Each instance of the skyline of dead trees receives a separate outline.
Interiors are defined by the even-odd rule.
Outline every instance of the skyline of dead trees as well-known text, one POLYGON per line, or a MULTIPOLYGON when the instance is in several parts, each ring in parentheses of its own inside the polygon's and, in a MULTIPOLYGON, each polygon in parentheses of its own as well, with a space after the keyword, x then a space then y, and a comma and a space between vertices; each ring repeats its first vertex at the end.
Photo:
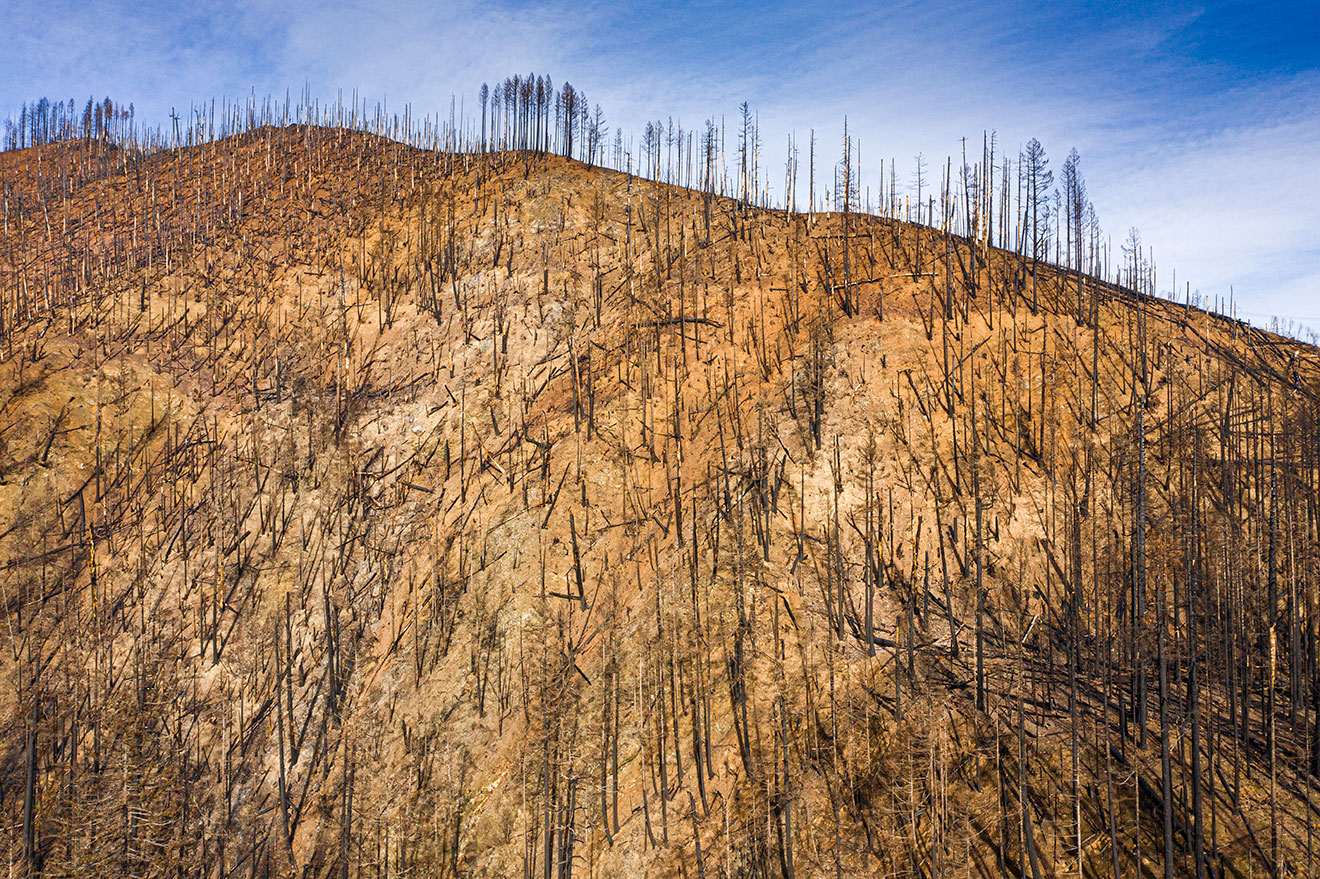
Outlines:
MULTIPOLYGON (((783 194, 774 194, 757 113, 745 102, 739 105, 734 147, 729 147, 725 117, 705 119, 703 133, 671 118, 646 123, 639 143, 617 126, 611 138, 602 108, 568 82, 557 88, 550 76, 531 73, 480 86, 477 116, 469 117, 458 99, 452 99, 447 118, 441 113, 418 116, 409 104, 397 115, 357 94, 338 93, 333 103, 320 101, 306 87, 298 97, 211 101, 191 104, 186 116, 172 107, 167 128, 137 123, 134 106, 89 98, 80 115, 75 102, 43 98, 22 105, 16 119, 7 119, 2 151, 73 141, 115 145, 120 171, 157 151, 198 146, 265 126, 309 125, 366 132, 422 149, 467 155, 516 150, 530 156, 554 154, 717 195, 737 197, 747 208, 797 210, 800 163, 795 132, 788 137, 783 194)), ((981 161, 969 163, 965 137, 956 179, 951 155, 943 182, 941 227, 970 238, 996 233, 991 244, 1047 261, 1123 284, 1122 254, 1139 233, 1134 227, 1117 251, 1101 227, 1074 147, 1065 159, 1058 188, 1043 146, 1033 137, 1014 158, 999 152, 997 132, 985 133, 981 161)), ((862 173, 860 145, 849 137, 845 118, 843 160, 822 164, 820 173, 834 173, 833 186, 822 188, 825 212, 859 212, 934 228, 936 215, 926 156, 917 154, 907 188, 899 184, 899 161, 881 158, 874 196, 862 173)), ((1178 289, 1176 272, 1168 290, 1150 292, 1237 319, 1236 303, 1229 297, 1178 289)), ((818 212, 815 131, 811 131, 807 173, 807 214, 818 212)), ((21 187, 5 198, 6 226, 11 206, 21 219, 25 193, 21 187)), ((1274 317, 1270 330, 1290 335, 1307 334, 1305 327, 1274 317)), ((114 165, 103 158, 101 163, 77 162, 79 174, 105 174, 114 165)), ((59 293, 59 279, 46 279, 46 296, 59 293)))
POLYGON ((394 876, 807 875, 1307 875, 1315 872, 1320 693, 1316 630, 1320 372, 1313 349, 1211 312, 1154 297, 1156 274, 1135 230, 1115 260, 1100 238, 1074 153, 1056 205, 1040 145, 1006 165, 988 135, 980 158, 921 174, 914 205, 891 167, 878 214, 867 207, 858 153, 845 125, 827 213, 815 205, 816 137, 808 145, 809 211, 771 208, 755 115, 741 107, 734 165, 725 160, 723 126, 688 133, 653 124, 635 155, 570 86, 516 76, 482 94, 480 120, 459 125, 348 108, 241 105, 184 121, 171 150, 72 140, 2 155, 7 203, 1 282, 1 582, 6 620, 2 842, 16 875, 394 876))

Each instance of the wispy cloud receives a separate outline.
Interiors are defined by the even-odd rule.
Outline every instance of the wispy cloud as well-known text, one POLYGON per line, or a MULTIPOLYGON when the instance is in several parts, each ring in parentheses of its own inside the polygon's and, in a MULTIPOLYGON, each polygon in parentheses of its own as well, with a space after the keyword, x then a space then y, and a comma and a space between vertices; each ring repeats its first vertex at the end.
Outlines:
POLYGON ((881 159, 897 158, 904 181, 918 151, 937 163, 969 137, 978 156, 982 131, 996 130, 1001 151, 1015 152, 1029 137, 1040 137, 1057 164, 1076 145, 1102 221, 1117 242, 1135 224, 1153 246, 1166 284, 1174 268, 1205 294, 1226 293, 1231 285, 1246 311, 1312 317, 1320 313, 1320 261, 1313 230, 1320 225, 1320 174, 1310 154, 1320 140, 1320 26, 1307 3, 1181 5, 1165 3, 842 3, 823 9, 784 3, 608 2, 332 2, 145 3, 8 0, 0 14, 0 28, 13 36, 0 62, 0 113, 33 96, 109 95, 136 102, 140 117, 160 123, 172 108, 217 96, 297 92, 307 85, 324 100, 342 90, 420 112, 447 112, 452 94, 471 103, 479 83, 534 70, 570 79, 604 107, 610 122, 635 133, 650 119, 675 117, 693 128, 709 115, 734 115, 741 99, 758 110, 768 165, 781 166, 786 136, 817 131, 820 180, 827 180, 845 114, 862 144, 864 172, 878 175, 881 159))

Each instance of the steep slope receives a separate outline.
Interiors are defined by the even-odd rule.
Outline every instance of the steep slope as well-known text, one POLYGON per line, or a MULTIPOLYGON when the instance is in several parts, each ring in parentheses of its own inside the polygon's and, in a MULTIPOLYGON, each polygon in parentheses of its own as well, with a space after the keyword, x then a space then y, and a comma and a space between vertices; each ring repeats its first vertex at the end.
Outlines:
POLYGON ((931 229, 860 215, 790 216, 548 156, 427 153, 357 132, 288 126, 177 151, 141 155, 56 145, 3 156, 11 209, 0 251, 4 359, 0 366, 0 587, 5 605, 3 810, 10 863, 51 875, 879 875, 1149 873, 1195 874, 1312 866, 1320 684, 1316 666, 1318 362, 1315 349, 931 229))

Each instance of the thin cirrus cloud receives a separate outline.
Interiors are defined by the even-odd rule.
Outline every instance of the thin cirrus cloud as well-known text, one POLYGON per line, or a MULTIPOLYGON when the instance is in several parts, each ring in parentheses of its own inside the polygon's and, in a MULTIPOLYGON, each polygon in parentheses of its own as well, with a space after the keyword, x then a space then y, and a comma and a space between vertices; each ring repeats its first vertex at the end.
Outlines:
POLYGON ((1072 146, 1079 150, 1091 197, 1115 248, 1133 225, 1154 248, 1164 292, 1171 292, 1173 270, 1203 296, 1233 295, 1245 313, 1259 322, 1272 313, 1320 324, 1320 254, 1311 231, 1320 225, 1320 173, 1309 154, 1320 141, 1320 21, 1308 3, 1036 3, 1019 0, 994 4, 897 2, 818 5, 673 2, 391 2, 199 2, 195 4, 10 0, 0 12, 0 28, 15 36, 0 60, 0 114, 35 96, 110 96, 135 102, 139 119, 160 125, 174 109, 214 97, 310 92, 324 100, 348 94, 447 115, 451 100, 471 102, 480 83, 534 70, 572 81, 625 132, 639 132, 647 120, 674 118, 693 128, 709 117, 734 117, 745 99, 758 114, 772 191, 780 196, 787 137, 795 133, 804 167, 810 130, 817 134, 817 182, 829 181, 845 117, 861 144, 864 177, 876 188, 881 166, 896 160, 900 182, 909 182, 916 153, 926 155, 934 173, 964 146, 978 158, 983 132, 996 131, 999 153, 1013 155, 1032 136, 1042 139, 1057 169, 1072 146))

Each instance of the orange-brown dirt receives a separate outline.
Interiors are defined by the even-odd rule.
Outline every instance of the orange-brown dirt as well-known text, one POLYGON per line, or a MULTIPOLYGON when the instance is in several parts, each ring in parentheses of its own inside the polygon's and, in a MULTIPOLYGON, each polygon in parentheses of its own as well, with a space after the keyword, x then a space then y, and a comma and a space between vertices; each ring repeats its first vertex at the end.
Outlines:
POLYGON ((1194 872, 1193 756, 1202 773, 1202 850, 1215 875, 1265 875, 1274 860, 1313 875, 1315 682, 1317 354, 1314 348, 935 230, 870 216, 787 215, 545 155, 450 156, 345 131, 292 126, 152 155, 78 143, 0 154, 8 205, 0 253, 0 598, 3 608, 3 844, 12 865, 51 876, 626 876, 1159 875, 1164 863, 1157 646, 1165 641, 1177 875, 1194 872), (1146 468, 1141 618, 1133 547, 1140 466, 1146 468), (1146 732, 1133 705, 1137 666, 1146 667, 1146 732))

